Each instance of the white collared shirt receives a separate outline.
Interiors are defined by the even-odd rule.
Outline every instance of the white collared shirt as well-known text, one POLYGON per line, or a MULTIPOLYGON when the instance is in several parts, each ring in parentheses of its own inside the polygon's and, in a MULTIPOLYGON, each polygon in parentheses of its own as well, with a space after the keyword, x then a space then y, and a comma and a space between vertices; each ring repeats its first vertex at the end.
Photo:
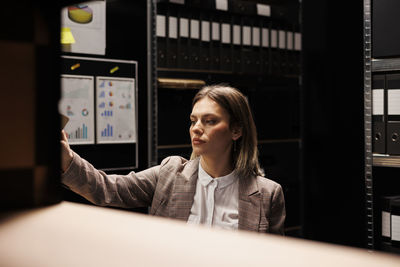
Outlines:
POLYGON ((225 176, 213 178, 208 174, 206 173, 199 162, 198 180, 196 186, 196 191, 194 196, 194 200, 187 223, 190 224, 202 224, 219 228, 228 229, 237 229, 239 216, 238 217, 239 189, 239 180, 234 171, 231 173, 225 176))

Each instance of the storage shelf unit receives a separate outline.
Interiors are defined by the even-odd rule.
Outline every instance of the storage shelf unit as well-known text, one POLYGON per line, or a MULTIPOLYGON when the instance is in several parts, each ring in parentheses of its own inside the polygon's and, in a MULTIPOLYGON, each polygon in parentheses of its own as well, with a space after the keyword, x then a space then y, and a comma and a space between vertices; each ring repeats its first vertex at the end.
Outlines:
MULTIPOLYGON (((391 137, 394 132, 391 127, 398 122, 397 113, 389 108, 394 102, 389 91, 398 87, 392 84, 400 70, 400 51, 395 43, 400 40, 400 32, 396 29, 388 33, 383 30, 397 20, 399 5, 397 1, 389 0, 364 0, 364 112, 365 134, 365 180, 366 202, 367 247, 376 250, 381 250, 393 253, 400 253, 400 249, 383 231, 384 218, 382 212, 390 212, 390 205, 382 203, 393 196, 400 196, 400 155, 393 147, 397 144, 395 138, 391 137), (384 93, 379 96, 379 92, 384 93)), ((389 228, 394 227, 390 224, 389 228)))

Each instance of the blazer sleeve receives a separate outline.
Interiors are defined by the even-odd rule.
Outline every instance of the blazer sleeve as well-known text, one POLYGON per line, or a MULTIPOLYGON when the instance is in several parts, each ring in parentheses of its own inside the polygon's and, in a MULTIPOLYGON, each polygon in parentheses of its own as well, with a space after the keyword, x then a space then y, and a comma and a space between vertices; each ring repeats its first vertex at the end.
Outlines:
POLYGON ((152 201, 158 178, 158 175, 160 166, 156 166, 137 173, 131 172, 126 175, 108 175, 104 172, 97 169, 87 161, 79 156, 75 152, 72 161, 69 167, 61 176, 62 183, 71 190, 82 196, 94 204, 102 206, 111 206, 125 208, 143 207, 150 206, 152 201))
POLYGON ((286 216, 285 203, 284 196, 282 188, 278 183, 277 186, 272 196, 271 206, 270 217, 270 233, 281 234, 279 235, 284 235, 284 224, 286 216))

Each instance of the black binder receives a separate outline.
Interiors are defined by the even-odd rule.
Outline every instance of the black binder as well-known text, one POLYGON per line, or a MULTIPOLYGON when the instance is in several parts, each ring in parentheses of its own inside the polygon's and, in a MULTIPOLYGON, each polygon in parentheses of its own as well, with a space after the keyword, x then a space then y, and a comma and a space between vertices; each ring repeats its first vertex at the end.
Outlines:
POLYGON ((400 74, 387 74, 386 77, 387 99, 387 130, 386 134, 387 148, 387 153, 391 155, 400 155, 400 104, 398 100, 400 100, 400 74))
POLYGON ((385 106, 384 102, 385 96, 384 98, 385 90, 385 75, 373 75, 372 86, 372 127, 373 149, 373 153, 377 153, 384 154, 386 153, 386 141, 385 106))
POLYGON ((157 39, 157 65, 160 67, 166 67, 166 57, 167 59, 166 50, 166 36, 167 38, 166 31, 166 14, 165 9, 162 8, 162 6, 159 6, 157 16, 157 23, 156 21, 157 27, 156 33, 157 39))
POLYGON ((200 45, 201 41, 200 22, 200 15, 196 12, 192 12, 190 22, 190 34, 189 55, 189 65, 191 69, 199 69, 200 67, 200 45))
POLYGON ((210 55, 211 45, 210 47, 211 41, 211 25, 210 20, 208 14, 202 13, 200 15, 200 50, 199 55, 200 57, 199 68, 203 70, 209 70, 210 68, 210 55))
POLYGON ((178 31, 178 23, 177 14, 176 10, 167 9, 166 27, 167 31, 166 50, 167 59, 166 62, 168 68, 176 68, 178 65, 178 40, 177 42, 179 32, 178 31))
POLYGON ((221 70, 226 71, 232 71, 232 53, 233 53, 231 45, 232 43, 232 25, 231 18, 228 14, 225 14, 221 15, 221 70))
POLYGON ((246 73, 254 73, 254 56, 252 44, 252 26, 253 22, 246 18, 243 20, 242 33, 242 46, 243 72, 246 73))
POLYGON ((210 59, 211 57, 210 68, 212 70, 220 70, 220 60, 221 40, 221 25, 219 16, 218 16, 214 14, 213 15, 210 22, 211 24, 211 42, 210 59))
POLYGON ((262 57, 261 59, 262 51, 262 25, 260 20, 259 19, 255 19, 253 23, 252 34, 252 50, 253 66, 252 70, 256 73, 261 73, 262 57))
POLYGON ((242 72, 242 21, 240 17, 238 16, 234 16, 233 19, 232 32, 233 56, 232 61, 233 59, 233 69, 234 73, 238 73, 242 72))
POLYGON ((270 66, 271 74, 275 75, 279 75, 281 74, 280 69, 280 55, 278 45, 278 29, 276 23, 272 23, 271 22, 269 31, 270 33, 270 52, 271 50, 270 57, 270 66))
POLYGON ((181 16, 181 12, 179 15, 178 13, 178 28, 179 30, 177 47, 178 53, 178 68, 183 68, 185 69, 190 67, 190 52, 189 43, 190 43, 189 39, 190 29, 189 31, 190 25, 190 18, 183 16, 181 16))
POLYGON ((262 23, 261 36, 261 72, 265 75, 269 74, 270 68, 269 66, 270 62, 270 37, 269 26, 269 22, 264 22, 262 23))

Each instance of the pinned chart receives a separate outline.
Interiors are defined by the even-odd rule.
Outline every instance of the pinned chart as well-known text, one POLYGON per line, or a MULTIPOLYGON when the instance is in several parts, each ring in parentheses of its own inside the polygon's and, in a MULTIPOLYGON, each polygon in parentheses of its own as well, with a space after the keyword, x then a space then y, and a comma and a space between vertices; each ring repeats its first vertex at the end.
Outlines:
POLYGON ((61 75, 61 93, 62 97, 59 104, 59 110, 61 114, 63 114, 69 118, 69 122, 64 129, 66 132, 70 144, 95 144, 94 133, 94 76, 66 75, 61 75))
POLYGON ((96 111, 97 124, 96 131, 97 143, 137 143, 137 135, 135 103, 135 79, 129 78, 99 77, 96 77, 96 93, 97 113, 96 111))

